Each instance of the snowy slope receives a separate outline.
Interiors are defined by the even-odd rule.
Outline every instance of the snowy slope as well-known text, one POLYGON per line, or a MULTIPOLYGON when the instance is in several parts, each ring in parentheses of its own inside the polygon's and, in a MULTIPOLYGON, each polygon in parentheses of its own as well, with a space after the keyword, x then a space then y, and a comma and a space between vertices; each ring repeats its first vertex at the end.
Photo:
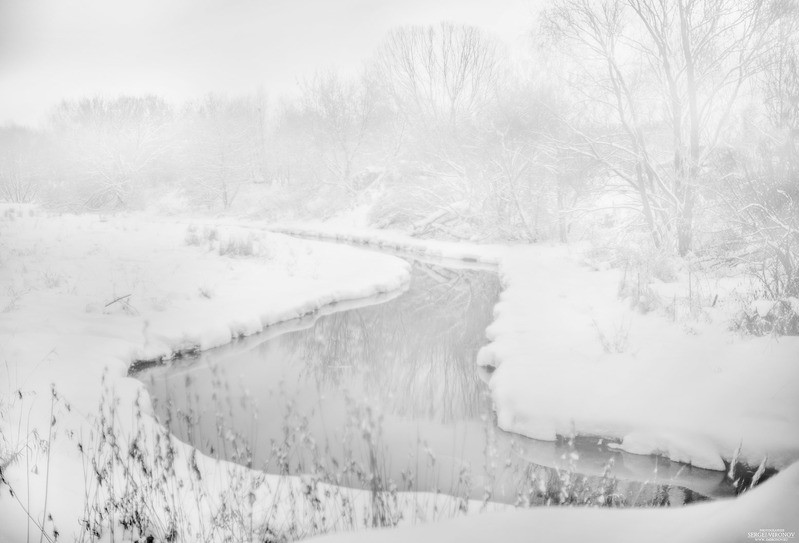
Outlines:
MULTIPOLYGON (((210 348, 262 330, 266 326, 313 312, 330 303, 404 289, 409 277, 408 265, 400 259, 345 247, 296 240, 277 234, 260 234, 226 229, 189 236, 185 225, 147 222, 138 217, 105 219, 87 216, 26 216, 0 222, 0 457, 4 476, 20 501, 10 495, 4 484, 0 501, 0 541, 25 541, 28 528, 26 508, 34 521, 42 525, 46 509, 67 541, 79 530, 78 519, 84 513, 85 491, 93 476, 77 449, 97 442, 97 415, 102 399, 116 398, 119 439, 132 436, 141 424, 153 435, 158 434, 142 384, 125 376, 132 361, 170 356, 175 352, 210 348), (220 248, 230 240, 242 242, 250 256, 220 255, 220 248), (134 420, 136 397, 142 394, 143 420, 134 420)), ((225 474, 237 469, 200 458, 203 471, 222 477, 215 487, 226 489, 225 474)), ((178 455, 187 456, 190 450, 177 444, 178 455)), ((262 499, 270 499, 269 493, 262 490, 262 499)))
MULTIPOLYGON (((344 247, 301 241, 244 227, 204 227, 193 233, 181 225, 132 218, 48 217, 36 215, 0 222, 0 452, 4 475, 21 501, 0 497, 0 541, 25 540, 28 527, 27 508, 38 523, 51 512, 63 536, 78 532, 87 476, 76 445, 90 433, 103 394, 117 397, 119 420, 131 420, 141 385, 125 376, 131 361, 216 346, 259 331, 270 324, 313 312, 328 303, 402 289, 408 278, 407 264, 397 259, 344 247), (247 255, 220 255, 220 246, 245 241, 247 255), (51 383, 59 398, 51 403, 51 383), (48 455, 42 440, 53 442, 48 455)), ((784 468, 799 457, 799 363, 798 338, 739 338, 720 326, 699 327, 690 334, 660 316, 637 314, 617 298, 618 272, 590 270, 564 248, 479 246, 432 242, 374 232, 318 232, 312 227, 291 232, 378 245, 421 254, 499 264, 504 290, 479 363, 496 368, 489 381, 502 427, 543 440, 557 435, 588 434, 614 438, 625 451, 656 454, 719 470, 740 445, 740 460, 784 468)), ((663 513, 589 510, 519 512, 494 520, 467 520, 452 524, 454 538, 483 540, 503 526, 508 537, 531 532, 531 524, 558 541, 581 540, 577 522, 610 532, 620 530, 632 540, 653 540, 652 531, 663 530, 663 540, 708 541, 746 540, 742 531, 783 526, 795 509, 797 469, 793 467, 742 499, 663 513)), ((302 481, 270 477, 256 494, 252 505, 293 515, 291 505, 277 489, 302 492, 302 481)), ((248 470, 198 458, 203 473, 216 473, 208 495, 231 497, 230 480, 254 477, 248 470)), ((442 511, 455 505, 442 498, 407 497, 409 510, 442 511)), ((434 540, 446 540, 448 525, 429 527, 434 540)), ((158 432, 144 397, 145 426, 158 432)), ((369 496, 353 491, 351 503, 368 502, 369 496)), ((188 459, 191 449, 177 444, 178 455, 188 459)), ((380 537, 407 537, 388 532, 380 537)))
POLYGON ((541 440, 554 440, 556 436, 589 435, 610 439, 625 451, 640 454, 656 454, 704 468, 722 470, 740 448, 738 461, 782 468, 799 458, 799 351, 799 337, 743 338, 728 331, 724 322, 693 325, 687 330, 657 314, 642 315, 618 298, 620 271, 611 269, 595 270, 581 263, 579 252, 556 246, 480 246, 416 239, 400 233, 307 225, 278 226, 289 233, 413 251, 418 253, 498 263, 504 290, 495 309, 495 322, 486 330, 490 342, 477 357, 480 365, 496 368, 490 382, 500 427, 541 440))
POLYGON ((617 299, 618 275, 615 271, 594 271, 577 263, 565 250, 534 247, 510 252, 500 267, 505 288, 495 309, 496 320, 487 331, 491 343, 479 353, 478 363, 497 368, 490 381, 500 427, 547 441, 558 435, 593 435, 618 439, 623 450, 643 454, 659 454, 701 467, 722 470, 741 444, 740 460, 756 466, 768 455, 767 464, 783 469, 799 456, 799 337, 767 338, 740 338, 719 325, 702 327, 691 334, 657 314, 641 315, 617 299))
POLYGON ((783 472, 741 497, 675 509, 537 508, 474 516, 401 529, 338 534, 312 540, 326 543, 349 542, 391 543, 413 541, 417 543, 435 542, 482 543, 493 541, 508 543, 581 543, 589 541, 623 543, 728 543, 760 541, 795 541, 799 523, 799 464, 795 464, 783 472))

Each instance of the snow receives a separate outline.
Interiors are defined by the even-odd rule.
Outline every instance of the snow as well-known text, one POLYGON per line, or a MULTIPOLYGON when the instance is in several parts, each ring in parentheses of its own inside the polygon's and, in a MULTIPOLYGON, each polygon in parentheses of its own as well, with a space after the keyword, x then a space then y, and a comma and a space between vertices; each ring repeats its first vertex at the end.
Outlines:
POLYGON ((766 318, 773 308, 776 302, 772 300, 757 300, 752 303, 752 306, 757 314, 762 318, 766 318))
MULTIPOLYGON (((563 247, 507 247, 418 240, 403 234, 310 225, 269 226, 295 235, 345 241, 433 258, 451 258, 498 267, 504 289, 477 363, 494 369, 489 381, 500 427, 542 440, 574 435, 600 436, 629 453, 654 454, 720 471, 740 447, 738 459, 751 465, 766 464, 785 471, 742 498, 672 511, 618 511, 546 509, 477 517, 405 531, 379 533, 379 538, 448 540, 526 539, 531 534, 558 541, 586 540, 586 534, 612 533, 631 541, 747 541, 746 532, 763 528, 794 528, 799 468, 788 466, 799 458, 799 337, 739 337, 714 318, 672 322, 660 313, 641 314, 618 296, 619 272, 605 265, 585 266, 579 253, 563 247)), ((132 421, 143 386, 125 375, 133 360, 167 358, 183 352, 215 347, 281 322, 327 310, 331 303, 402 291, 410 277, 407 264, 391 256, 266 232, 261 224, 214 225, 214 221, 197 222, 194 226, 140 217, 45 216, 32 207, 21 212, 0 214, 0 375, 0 458, 9 460, 2 473, 37 520, 44 518, 45 503, 66 540, 79 532, 87 478, 75 443, 91 435, 101 398, 109 393, 118 398, 119 421, 132 421), (49 452, 38 444, 50 435, 51 405, 57 420, 49 452), (59 398, 51 403, 51 383, 59 398)), ((296 514, 289 496, 306 491, 301 479, 267 476, 251 500, 245 485, 230 484, 262 477, 244 468, 197 456, 205 474, 207 502, 188 515, 200 519, 216 502, 245 503, 254 511, 270 511, 285 517, 296 514)), ((0 541, 24 540, 28 524, 24 508, 4 492, 0 502, 0 541)), ((443 496, 401 495, 402 505, 416 519, 442 518, 459 505, 443 496)), ((368 492, 342 490, 358 512, 369 502, 368 492)), ((159 431, 145 394, 141 402, 146 429, 159 431)), ((175 445, 184 463, 176 476, 191 479, 185 460, 192 455, 189 446, 175 445)), ((336 527, 333 511, 327 509, 325 529, 336 527)), ((681 288, 670 284, 660 288, 675 297, 681 288)), ((120 434, 133 435, 133 422, 125 422, 120 434)), ((377 538, 369 533, 340 538, 377 538)))
POLYGON ((326 543, 347 542, 387 543, 405 541, 424 543, 501 541, 507 543, 537 541, 572 543, 589 541, 689 543, 727 543, 761 541, 794 541, 799 527, 799 464, 795 464, 783 472, 740 497, 678 508, 652 509, 557 508, 551 507, 517 510, 466 517, 430 524, 399 529, 337 534, 312 540, 326 543))
MULTIPOLYGON (((409 266, 400 259, 347 247, 299 240, 282 235, 232 228, 186 230, 186 225, 146 220, 141 217, 48 216, 32 212, 23 214, 5 214, 0 226, 0 357, 3 377, 0 410, 0 456, 3 460, 3 475, 39 523, 46 508, 67 540, 78 532, 87 481, 77 443, 88 448, 103 395, 116 396, 120 436, 132 436, 136 397, 143 395, 144 426, 154 434, 158 432, 142 384, 125 375, 134 360, 167 358, 184 351, 211 348, 260 331, 273 324, 318 312, 333 303, 399 291, 408 286, 409 266), (239 244, 249 256, 219 255, 228 238, 239 244), (41 440, 50 440, 51 407, 56 420, 49 452, 41 440), (51 406, 51 384, 58 396, 51 406)), ((27 526, 25 509, 4 490, 0 503, 0 541, 23 541, 27 526)), ((205 458, 198 460, 206 473, 240 474, 242 469, 205 458)), ((421 499, 420 511, 434 505, 441 511, 452 505, 444 498, 421 499)), ((354 504, 369 499, 352 490, 354 504)), ((176 445, 182 457, 189 457, 189 447, 176 445)), ((299 482, 293 479, 280 488, 298 488, 299 482)), ((261 501, 275 497, 262 491, 261 501)), ((229 490, 223 482, 216 487, 229 490)))
MULTIPOLYGON (((582 256, 582 249, 559 246, 483 246, 416 239, 402 233, 305 224, 274 227, 282 232, 448 257, 498 264, 504 290, 495 309, 495 320, 486 332, 490 342, 478 355, 478 364, 496 369, 489 379, 500 428, 549 442, 560 436, 584 435, 605 438, 624 451, 644 455, 655 454, 706 469, 723 470, 741 445, 739 460, 753 466, 765 463, 780 470, 799 458, 799 395, 799 337, 740 337, 728 330, 727 314, 710 315, 711 308, 702 309, 699 318, 674 323, 661 314, 642 314, 618 297, 620 272, 602 263, 591 263, 582 256)), ((677 299, 699 289, 695 276, 692 287, 680 282, 651 284, 650 289, 668 300, 677 299)), ((728 297, 731 288, 717 280, 714 290, 728 297)), ((724 307, 724 299, 713 304, 724 307)))
POLYGON ((580 264, 577 256, 562 248, 532 247, 510 251, 499 266, 504 290, 495 309, 495 320, 486 332, 491 342, 478 355, 478 364, 497 368, 489 380, 501 428, 548 441, 559 435, 591 435, 620 440, 619 449, 639 454, 657 454, 708 469, 722 470, 741 444, 740 460, 755 466, 768 456, 767 465, 784 468, 799 457, 799 357, 799 337, 747 338, 736 336, 719 323, 692 323, 689 332, 658 314, 639 314, 617 297, 619 276, 616 270, 593 270, 580 264))
POLYGON ((269 231, 284 233, 301 237, 331 240, 363 245, 431 258, 458 260, 493 265, 498 265, 508 246, 499 245, 452 242, 416 238, 399 231, 359 228, 323 223, 303 223, 301 224, 271 224, 266 227, 269 231))

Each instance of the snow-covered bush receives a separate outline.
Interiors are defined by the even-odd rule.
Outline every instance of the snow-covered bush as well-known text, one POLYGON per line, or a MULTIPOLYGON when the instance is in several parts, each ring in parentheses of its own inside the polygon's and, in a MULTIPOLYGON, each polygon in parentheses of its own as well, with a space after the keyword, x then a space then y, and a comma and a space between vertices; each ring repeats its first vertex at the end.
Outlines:
POLYGON ((13 126, 0 127, 0 200, 16 203, 29 203, 35 200, 41 187, 45 166, 42 162, 42 155, 46 152, 44 135, 25 128, 13 126))
POLYGON ((748 307, 740 311, 733 322, 733 328, 749 334, 760 336, 768 334, 779 335, 799 335, 799 298, 787 298, 778 300, 757 300, 748 307))
POLYGON ((631 306, 644 313, 652 311, 661 307, 663 303, 656 290, 652 288, 653 282, 674 282, 677 278, 673 258, 647 245, 635 247, 627 247, 623 246, 616 248, 614 260, 622 266, 624 271, 619 286, 619 296, 630 300, 631 306))
POLYGON ((215 227, 203 226, 202 231, 201 232, 198 226, 193 224, 188 226, 186 232, 184 240, 187 245, 194 246, 199 246, 209 244, 209 245, 218 240, 219 236, 218 229, 215 227))
POLYGON ((187 227, 186 234, 184 239, 186 244, 191 246, 195 246, 200 245, 202 241, 198 232, 198 229, 196 225, 191 225, 187 227))
POLYGON ((256 242, 254 234, 249 233, 242 236, 230 236, 224 239, 220 240, 218 251, 220 256, 253 256, 256 250, 255 245, 256 242))

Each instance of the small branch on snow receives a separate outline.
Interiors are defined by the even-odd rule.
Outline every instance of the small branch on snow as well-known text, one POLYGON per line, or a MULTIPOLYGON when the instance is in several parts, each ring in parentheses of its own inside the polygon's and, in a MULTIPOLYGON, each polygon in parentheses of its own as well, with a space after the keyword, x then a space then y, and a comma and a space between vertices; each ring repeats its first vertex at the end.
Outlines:
POLYGON ((130 298, 132 294, 128 294, 119 297, 104 305, 105 309, 106 308, 116 303, 126 299, 130 298))

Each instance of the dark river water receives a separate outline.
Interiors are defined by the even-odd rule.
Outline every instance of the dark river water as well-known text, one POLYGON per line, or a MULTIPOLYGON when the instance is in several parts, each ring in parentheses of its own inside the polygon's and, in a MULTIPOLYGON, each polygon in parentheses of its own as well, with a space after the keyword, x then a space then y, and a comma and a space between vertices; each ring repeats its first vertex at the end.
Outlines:
POLYGON ((384 488, 433 491, 510 503, 579 502, 580 496, 613 495, 620 505, 677 504, 734 493, 722 473, 697 469, 653 457, 631 455, 611 449, 596 438, 541 442, 502 432, 496 426, 485 375, 475 362, 501 288, 495 272, 450 268, 414 261, 410 289, 396 297, 337 304, 316 316, 275 326, 264 333, 200 355, 137 371, 134 375, 147 385, 158 417, 176 436, 208 454, 274 473, 315 475, 334 483, 356 487, 374 485, 376 474, 384 488))

